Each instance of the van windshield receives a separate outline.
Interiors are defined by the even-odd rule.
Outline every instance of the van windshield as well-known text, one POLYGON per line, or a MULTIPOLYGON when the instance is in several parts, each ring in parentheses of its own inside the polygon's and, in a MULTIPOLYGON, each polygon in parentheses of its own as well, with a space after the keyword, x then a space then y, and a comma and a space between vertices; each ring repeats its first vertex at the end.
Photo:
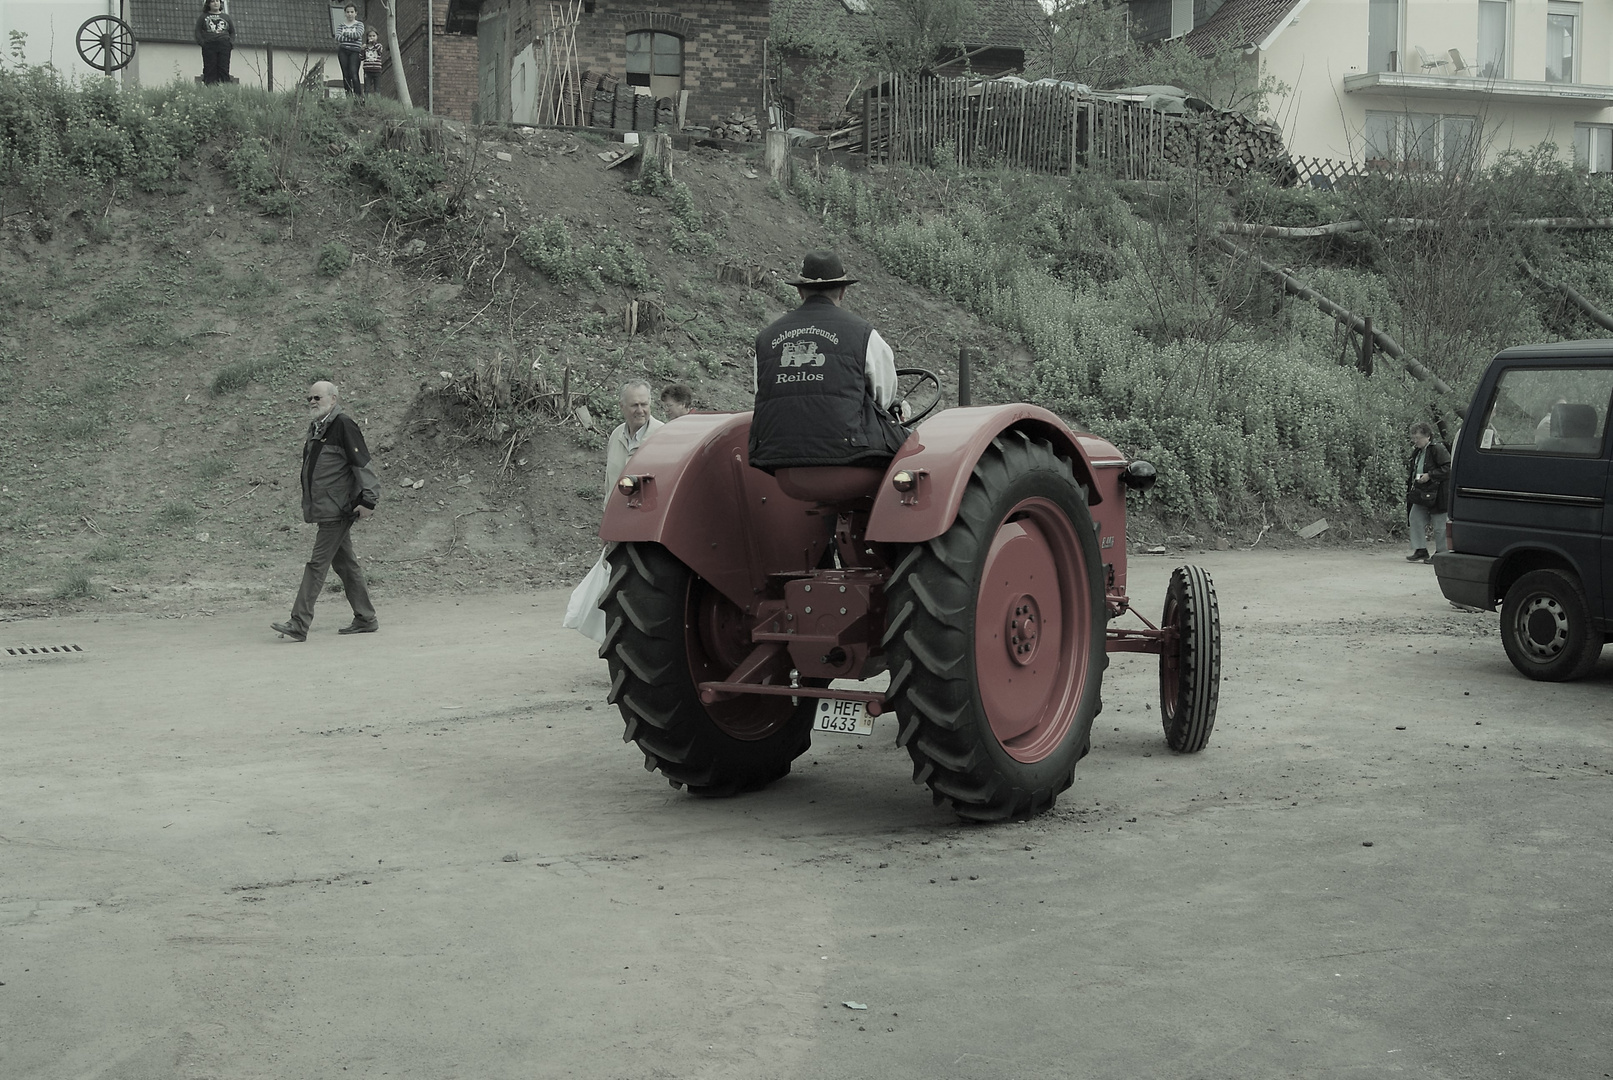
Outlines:
POLYGON ((1600 455, 1613 385, 1613 368, 1521 368, 1503 371, 1480 433, 1479 449, 1567 456, 1593 456, 1600 455))

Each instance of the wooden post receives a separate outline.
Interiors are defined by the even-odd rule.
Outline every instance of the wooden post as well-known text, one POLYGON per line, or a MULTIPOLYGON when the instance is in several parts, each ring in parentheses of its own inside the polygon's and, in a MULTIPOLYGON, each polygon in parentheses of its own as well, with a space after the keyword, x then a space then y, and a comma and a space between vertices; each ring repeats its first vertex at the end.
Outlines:
POLYGON ((863 145, 866 161, 870 163, 874 160, 873 153, 871 118, 871 102, 872 88, 864 89, 863 98, 862 123, 863 145))
POLYGON ((983 359, 983 351, 977 348, 965 346, 959 349, 958 370, 958 385, 957 398, 959 407, 966 407, 972 405, 972 368, 983 359))
POLYGON ((1371 317, 1363 317, 1363 335, 1360 350, 1358 365, 1360 371, 1370 377, 1373 373, 1373 355, 1375 341, 1373 327, 1373 321, 1371 317))
POLYGON ((788 132, 781 130, 768 129, 765 133, 763 157, 764 166, 772 180, 788 187, 788 179, 787 174, 789 161, 788 144, 788 132))

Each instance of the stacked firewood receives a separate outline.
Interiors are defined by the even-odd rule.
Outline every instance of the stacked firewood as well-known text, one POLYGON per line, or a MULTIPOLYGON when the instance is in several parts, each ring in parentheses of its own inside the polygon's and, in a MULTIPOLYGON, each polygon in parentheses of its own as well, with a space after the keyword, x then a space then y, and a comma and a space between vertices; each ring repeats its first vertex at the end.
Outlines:
POLYGON ((756 113, 735 110, 726 117, 713 116, 710 128, 710 137, 737 142, 762 141, 763 132, 756 113))
POLYGON ((1193 114, 1167 126, 1162 148, 1162 160, 1169 165, 1193 168, 1218 176, 1278 168, 1287 158, 1280 130, 1270 123, 1259 121, 1237 112, 1207 110, 1193 114))

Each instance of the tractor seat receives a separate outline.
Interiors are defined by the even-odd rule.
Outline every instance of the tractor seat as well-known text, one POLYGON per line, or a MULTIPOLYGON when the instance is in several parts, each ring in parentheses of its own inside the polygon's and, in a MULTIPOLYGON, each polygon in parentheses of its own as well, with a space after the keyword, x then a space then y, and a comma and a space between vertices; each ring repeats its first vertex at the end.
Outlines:
POLYGON ((885 474, 885 469, 881 467, 836 466, 778 468, 774 475, 783 493, 793 499, 822 506, 837 506, 873 499, 885 474))

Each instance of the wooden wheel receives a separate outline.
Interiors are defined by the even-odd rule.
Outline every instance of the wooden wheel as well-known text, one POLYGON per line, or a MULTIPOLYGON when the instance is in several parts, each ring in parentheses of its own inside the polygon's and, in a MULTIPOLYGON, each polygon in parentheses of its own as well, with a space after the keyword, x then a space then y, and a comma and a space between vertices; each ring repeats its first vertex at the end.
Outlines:
POLYGON ((132 60, 135 49, 135 40, 131 26, 120 18, 108 15, 94 17, 84 22, 77 31, 76 40, 77 51, 86 64, 106 74, 125 68, 132 60))

